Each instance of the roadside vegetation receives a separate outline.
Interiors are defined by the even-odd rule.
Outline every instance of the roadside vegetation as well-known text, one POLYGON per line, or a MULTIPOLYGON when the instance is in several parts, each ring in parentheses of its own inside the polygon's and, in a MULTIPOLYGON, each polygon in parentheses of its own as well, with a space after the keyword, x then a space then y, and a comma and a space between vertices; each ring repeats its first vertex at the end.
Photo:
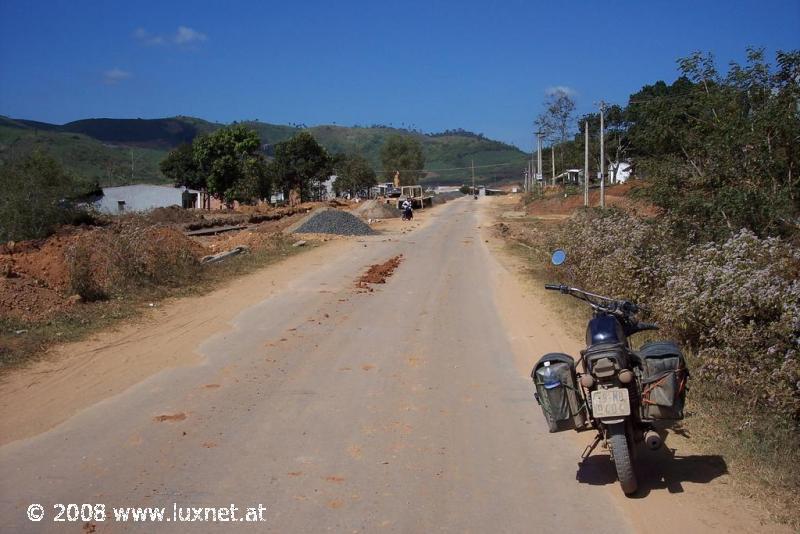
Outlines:
POLYGON ((0 195, 0 242, 44 237, 52 232, 58 224, 78 224, 92 220, 92 216, 76 205, 78 199, 97 193, 98 185, 81 179, 66 171, 54 159, 39 152, 35 152, 28 156, 8 161, 0 161, 0 178, 2 178, 2 195, 0 195))
POLYGON ((43 356, 46 348, 54 343, 74 341, 126 319, 134 318, 168 298, 201 295, 217 289, 228 281, 314 246, 312 242, 303 247, 293 247, 291 238, 272 232, 250 234, 248 252, 219 263, 201 264, 201 257, 213 251, 189 239, 178 228, 157 221, 158 214, 133 217, 101 227, 94 227, 75 232, 69 231, 49 240, 42 248, 30 247, 9 255, 6 245, 0 249, 0 266, 3 270, 0 288, 0 304, 16 303, 0 312, 0 370, 25 364, 43 356), (7 263, 15 258, 17 263, 7 263))
MULTIPOLYGON (((564 222, 542 221, 513 228, 507 223, 500 229, 515 242, 522 242, 535 259, 534 271, 549 281, 561 281, 599 292, 648 304, 664 335, 678 340, 689 354, 692 374, 689 413, 682 426, 698 447, 724 456, 745 491, 761 497, 776 517, 799 526, 800 448, 800 179, 800 52, 778 52, 775 65, 769 64, 760 50, 750 50, 746 65, 732 64, 723 77, 710 57, 699 53, 677 61, 682 75, 671 85, 659 81, 632 95, 627 106, 618 108, 608 164, 618 157, 632 158, 641 184, 631 195, 644 201, 648 209, 632 209, 630 204, 604 210, 579 208, 564 222), (556 270, 545 265, 548 251, 563 247, 568 253, 568 265, 556 270)), ((559 145, 566 161, 583 152, 582 138, 559 145)), ((553 199, 525 198, 525 210, 534 216, 553 199)), ((545 193, 546 197, 564 196, 562 191, 545 193)))

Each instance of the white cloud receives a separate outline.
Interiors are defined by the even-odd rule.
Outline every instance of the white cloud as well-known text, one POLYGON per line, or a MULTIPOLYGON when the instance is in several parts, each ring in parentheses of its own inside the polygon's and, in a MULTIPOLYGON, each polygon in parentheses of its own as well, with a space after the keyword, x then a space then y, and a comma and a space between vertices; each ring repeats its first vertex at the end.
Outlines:
POLYGON ((143 44, 152 46, 153 45, 161 45, 165 43, 165 39, 161 36, 152 34, 145 29, 140 27, 135 30, 133 34, 134 37, 143 44))
POLYGON ((577 94, 577 90, 567 86, 560 85, 556 86, 551 86, 545 89, 545 95, 551 95, 561 93, 563 93, 569 96, 574 96, 577 94))
POLYGON ((155 34, 142 27, 135 29, 132 35, 139 43, 149 46, 157 46, 172 43, 181 47, 186 47, 191 48, 207 40, 206 34, 189 27, 180 25, 177 29, 175 33, 169 35, 155 34))
POLYGON ((200 42, 203 42, 207 40, 206 34, 185 26, 179 26, 176 34, 173 39, 176 44, 183 45, 188 45, 200 42))
POLYGON ((131 73, 116 67, 112 69, 106 70, 103 74, 103 82, 109 85, 113 85, 132 77, 131 73))

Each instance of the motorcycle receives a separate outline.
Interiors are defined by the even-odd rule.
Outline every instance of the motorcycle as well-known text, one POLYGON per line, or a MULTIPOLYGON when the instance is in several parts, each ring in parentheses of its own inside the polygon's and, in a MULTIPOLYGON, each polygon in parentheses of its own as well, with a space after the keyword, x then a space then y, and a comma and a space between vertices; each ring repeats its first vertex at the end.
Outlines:
MULTIPOLYGON (((638 321, 638 316, 647 311, 645 307, 626 300, 611 298, 561 284, 545 284, 546 289, 560 292, 586 302, 593 310, 593 316, 588 323, 586 333, 586 348, 582 351, 577 365, 570 355, 559 353, 546 354, 536 363, 531 374, 535 387, 535 398, 541 407, 551 432, 596 430, 597 435, 580 456, 583 463, 601 442, 609 451, 623 492, 627 495, 635 493, 638 487, 633 456, 639 443, 644 443, 653 451, 663 445, 663 435, 671 422, 682 419, 689 372, 683 354, 675 343, 667 341, 647 342, 638 350, 632 350, 629 338, 639 332, 659 329, 657 324, 638 321)), ((550 259, 554 265, 561 265, 567 259, 564 250, 556 250, 550 259)))

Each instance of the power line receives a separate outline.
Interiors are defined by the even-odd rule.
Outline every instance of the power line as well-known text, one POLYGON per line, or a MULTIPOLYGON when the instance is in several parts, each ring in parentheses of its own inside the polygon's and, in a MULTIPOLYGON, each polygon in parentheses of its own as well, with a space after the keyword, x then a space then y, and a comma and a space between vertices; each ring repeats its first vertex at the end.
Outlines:
POLYGON ((521 165, 527 161, 527 157, 525 160, 519 160, 519 162, 513 161, 504 163, 472 166, 437 169, 401 169, 389 171, 377 171, 377 174, 384 174, 398 172, 429 172, 427 173, 460 170, 468 170, 474 168, 488 168, 512 165, 521 165))

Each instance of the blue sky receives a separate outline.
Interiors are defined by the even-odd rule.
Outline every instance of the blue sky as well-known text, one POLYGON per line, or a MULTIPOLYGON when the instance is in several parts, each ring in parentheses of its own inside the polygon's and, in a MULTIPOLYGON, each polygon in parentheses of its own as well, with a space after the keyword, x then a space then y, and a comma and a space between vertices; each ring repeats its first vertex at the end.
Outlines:
POLYGON ((412 125, 427 132, 460 127, 527 148, 531 145, 532 123, 549 88, 563 86, 573 91, 580 112, 591 111, 596 100, 624 103, 628 95, 645 84, 677 77, 675 60, 696 50, 711 51, 722 65, 742 59, 747 45, 762 46, 774 57, 774 50, 800 48, 800 0, 719 1, 553 2, 517 1, 289 2, 225 1, 70 1, 0 0, 0 115, 61 123, 87 117, 156 117, 190 115, 221 122, 250 119, 279 123, 412 125))

